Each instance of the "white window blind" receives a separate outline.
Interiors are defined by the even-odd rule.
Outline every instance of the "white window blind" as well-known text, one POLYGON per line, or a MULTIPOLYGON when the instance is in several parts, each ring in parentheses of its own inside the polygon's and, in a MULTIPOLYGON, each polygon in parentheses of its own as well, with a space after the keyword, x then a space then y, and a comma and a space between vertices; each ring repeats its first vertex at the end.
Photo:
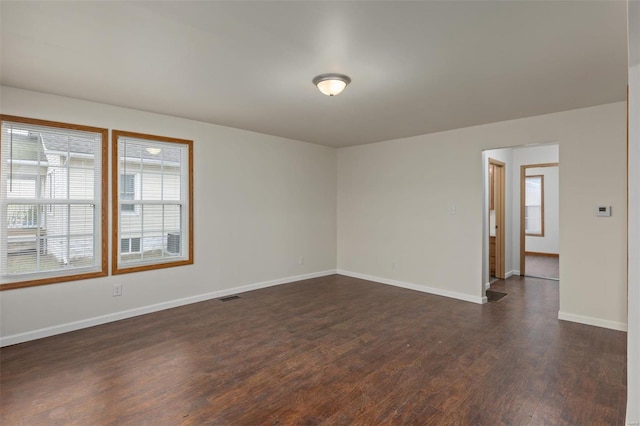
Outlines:
POLYGON ((543 231, 543 223, 542 219, 543 209, 543 176, 538 175, 536 176, 527 176, 525 179, 525 233, 531 235, 541 235, 543 231))
POLYGON ((114 130, 117 140, 117 152, 114 156, 118 163, 118 201, 114 203, 117 207, 117 231, 120 242, 117 258, 117 272, 126 272, 128 268, 140 266, 159 265, 189 259, 189 181, 189 144, 161 141, 130 136, 114 130))
POLYGON ((9 121, 2 119, 0 179, 0 279, 5 283, 52 278, 100 271, 102 264, 102 172, 102 133, 9 121))

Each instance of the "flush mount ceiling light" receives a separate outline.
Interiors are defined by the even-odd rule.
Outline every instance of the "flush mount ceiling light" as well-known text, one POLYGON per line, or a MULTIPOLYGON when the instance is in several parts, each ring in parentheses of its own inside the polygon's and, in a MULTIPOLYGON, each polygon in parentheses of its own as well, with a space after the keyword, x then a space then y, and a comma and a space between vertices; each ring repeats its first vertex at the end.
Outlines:
POLYGON ((328 96, 334 96, 340 94, 344 89, 352 80, 347 76, 342 74, 330 73, 326 74, 322 74, 317 76, 312 80, 314 85, 316 85, 320 91, 324 94, 328 96))

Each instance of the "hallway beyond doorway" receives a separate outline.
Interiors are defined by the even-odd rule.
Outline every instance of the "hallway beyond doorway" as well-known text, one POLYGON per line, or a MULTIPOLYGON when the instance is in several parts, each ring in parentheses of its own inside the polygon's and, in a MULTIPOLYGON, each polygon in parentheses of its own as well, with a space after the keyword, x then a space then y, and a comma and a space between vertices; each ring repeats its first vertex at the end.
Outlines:
POLYGON ((545 256, 526 254, 525 259, 525 270, 526 276, 549 279, 555 280, 559 280, 559 257, 551 256, 545 256))

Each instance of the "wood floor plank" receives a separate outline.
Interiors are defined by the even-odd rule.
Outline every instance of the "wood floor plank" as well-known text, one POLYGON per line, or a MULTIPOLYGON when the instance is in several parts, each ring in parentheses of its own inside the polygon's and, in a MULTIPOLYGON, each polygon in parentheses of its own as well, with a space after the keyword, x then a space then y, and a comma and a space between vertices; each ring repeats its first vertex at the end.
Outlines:
POLYGON ((243 293, 240 298, 227 302, 211 300, 0 349, 0 422, 4 425, 41 424, 118 425, 192 425, 389 424, 460 425, 623 424, 626 395, 626 333, 558 321, 558 282, 518 277, 496 281, 491 288, 509 293, 501 302, 478 305, 337 275, 243 293))

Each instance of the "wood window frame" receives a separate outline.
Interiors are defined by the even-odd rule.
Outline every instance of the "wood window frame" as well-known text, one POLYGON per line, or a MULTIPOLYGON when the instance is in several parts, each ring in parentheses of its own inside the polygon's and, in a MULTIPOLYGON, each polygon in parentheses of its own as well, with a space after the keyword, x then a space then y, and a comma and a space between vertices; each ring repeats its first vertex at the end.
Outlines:
POLYGON ((189 140, 134 132, 119 130, 112 130, 112 188, 116 188, 112 192, 112 274, 115 275, 189 265, 194 263, 194 208, 193 185, 194 180, 193 173, 193 141, 189 140), (127 137, 155 142, 173 143, 187 146, 188 168, 188 189, 187 193, 188 201, 187 205, 188 219, 188 237, 187 258, 173 261, 167 261, 134 266, 120 266, 118 253, 120 241, 119 230, 119 181, 120 176, 118 150, 119 137, 127 137))
MULTIPOLYGON (((545 204, 544 199, 544 174, 538 174, 534 175, 525 175, 525 183, 524 187, 526 191, 526 179, 531 178, 540 178, 540 222, 541 224, 539 233, 530 233, 526 232, 526 227, 525 230, 525 236, 541 237, 545 237, 544 204, 545 204)), ((526 201, 524 207, 526 210, 526 201)), ((526 199, 526 192, 525 193, 525 201, 526 199)), ((525 213, 525 220, 526 218, 526 211, 525 213)))
MULTIPOLYGON (((0 114, 0 126, 5 121, 56 128, 96 133, 101 134, 101 171, 102 177, 101 181, 100 202, 101 207, 100 212, 101 234, 100 246, 101 250, 100 258, 99 271, 84 273, 72 273, 68 275, 57 275, 60 271, 52 271, 56 276, 32 279, 0 284, 0 291, 59 283, 108 276, 108 180, 107 176, 108 170, 108 129, 104 128, 45 120, 2 114, 0 114)), ((3 163, 0 160, 0 169, 3 163)))

